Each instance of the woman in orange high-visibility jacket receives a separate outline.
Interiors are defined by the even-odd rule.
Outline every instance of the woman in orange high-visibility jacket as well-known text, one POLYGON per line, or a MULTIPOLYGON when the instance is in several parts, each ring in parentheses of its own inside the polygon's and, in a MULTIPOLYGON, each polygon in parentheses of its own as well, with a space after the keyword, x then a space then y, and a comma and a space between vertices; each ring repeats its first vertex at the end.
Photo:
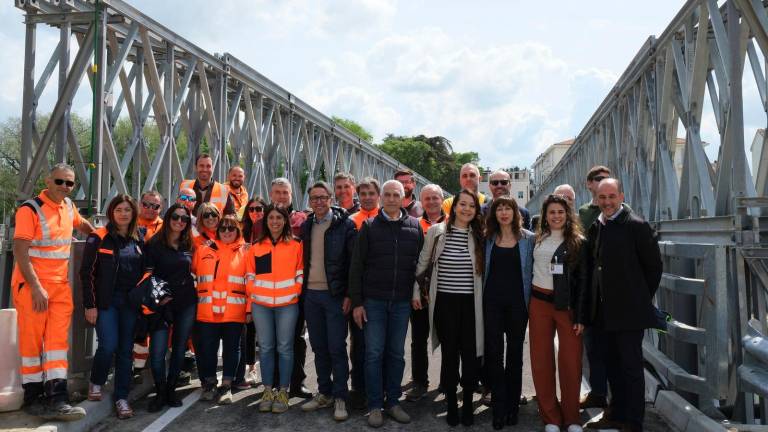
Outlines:
POLYGON ((219 221, 214 242, 197 248, 193 256, 192 271, 196 274, 198 303, 195 339, 195 347, 199 374, 203 390, 201 401, 211 401, 217 396, 216 379, 217 353, 220 341, 222 342, 223 373, 222 384, 218 391, 218 404, 230 404, 232 400, 231 386, 238 365, 241 333, 246 320, 248 305, 246 294, 246 255, 239 223, 234 215, 226 215, 219 221))
POLYGON ((196 213, 196 218, 197 222, 195 227, 196 229, 192 231, 193 241, 193 249, 197 249, 202 245, 211 245, 216 237, 216 230, 221 218, 221 213, 215 205, 208 202, 200 204, 196 213))
POLYGON ((298 302, 303 280, 302 246, 292 235, 288 213, 284 208, 271 205, 266 208, 262 224, 262 233, 258 242, 252 245, 249 250, 247 262, 248 279, 247 290, 253 317, 259 339, 262 378, 265 390, 259 405, 259 412, 283 413, 288 409, 288 390, 293 364, 293 349, 295 328, 299 312, 298 302), (273 392, 275 360, 275 346, 279 357, 279 392, 273 392))

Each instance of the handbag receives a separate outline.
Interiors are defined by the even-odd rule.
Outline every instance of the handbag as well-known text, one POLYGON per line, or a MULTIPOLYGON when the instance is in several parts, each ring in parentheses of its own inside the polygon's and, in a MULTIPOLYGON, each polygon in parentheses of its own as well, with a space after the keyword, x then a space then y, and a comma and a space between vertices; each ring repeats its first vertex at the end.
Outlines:
POLYGON ((431 280, 435 262, 435 256, 436 248, 440 235, 435 237, 430 253, 430 257, 429 262, 425 271, 416 276, 416 280, 418 284, 421 298, 427 301, 429 298, 429 292, 431 280))

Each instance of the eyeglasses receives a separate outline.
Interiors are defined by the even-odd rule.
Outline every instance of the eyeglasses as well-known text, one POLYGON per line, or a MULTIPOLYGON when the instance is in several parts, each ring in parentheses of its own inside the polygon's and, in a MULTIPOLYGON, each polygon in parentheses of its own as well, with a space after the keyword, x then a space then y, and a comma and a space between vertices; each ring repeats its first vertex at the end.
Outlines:
POLYGON ((175 221, 179 221, 180 220, 185 223, 189 223, 191 220, 190 216, 186 215, 181 215, 176 213, 172 213, 174 214, 171 214, 171 220, 175 221))
POLYGON ((607 178, 610 178, 607 176, 595 176, 592 181, 599 182, 607 178))
POLYGON ((230 225, 228 226, 220 226, 218 229, 219 232, 235 232, 237 229, 237 227, 230 225))
POLYGON ((155 204, 147 202, 143 202, 143 200, 141 203, 143 208, 148 209, 157 210, 160 208, 160 204, 155 204))
POLYGON ((509 180, 491 180, 490 183, 492 186, 496 186, 501 185, 505 186, 509 184, 509 180))
POLYGON ((195 196, 187 195, 179 195, 178 200, 183 201, 187 201, 192 202, 196 201, 196 197, 195 196))
POLYGON ((327 201, 330 197, 325 195, 323 196, 313 196, 309 197, 309 200, 313 202, 320 202, 327 201))
POLYGON ((52 181, 58 186, 65 185, 68 187, 74 187, 75 183, 74 181, 62 179, 57 178, 52 181))
POLYGON ((252 207, 248 207, 248 211, 252 213, 257 212, 263 212, 263 210, 264 210, 262 206, 250 206, 252 207))
POLYGON ((202 214, 202 218, 205 219, 214 218, 218 218, 219 216, 219 215, 213 212, 207 212, 202 214))

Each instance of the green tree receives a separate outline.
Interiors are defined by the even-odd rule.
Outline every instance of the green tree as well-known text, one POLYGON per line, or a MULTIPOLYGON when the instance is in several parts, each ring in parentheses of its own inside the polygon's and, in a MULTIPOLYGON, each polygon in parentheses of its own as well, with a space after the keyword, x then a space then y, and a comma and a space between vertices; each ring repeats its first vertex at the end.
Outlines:
POLYGON ((365 128, 358 123, 352 120, 343 118, 336 116, 332 116, 332 120, 337 124, 345 128, 363 140, 370 143, 372 142, 373 138, 372 134, 365 128))

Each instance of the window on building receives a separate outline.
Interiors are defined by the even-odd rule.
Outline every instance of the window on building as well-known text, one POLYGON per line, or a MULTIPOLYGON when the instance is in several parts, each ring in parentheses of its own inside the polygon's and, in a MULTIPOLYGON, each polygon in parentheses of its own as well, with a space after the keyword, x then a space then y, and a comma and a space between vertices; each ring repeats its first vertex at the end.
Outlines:
POLYGON ((518 199, 523 199, 525 198, 524 193, 523 191, 519 191, 518 194, 518 199))
POLYGON ((517 180, 519 179, 519 173, 515 173, 514 175, 514 179, 517 180))

